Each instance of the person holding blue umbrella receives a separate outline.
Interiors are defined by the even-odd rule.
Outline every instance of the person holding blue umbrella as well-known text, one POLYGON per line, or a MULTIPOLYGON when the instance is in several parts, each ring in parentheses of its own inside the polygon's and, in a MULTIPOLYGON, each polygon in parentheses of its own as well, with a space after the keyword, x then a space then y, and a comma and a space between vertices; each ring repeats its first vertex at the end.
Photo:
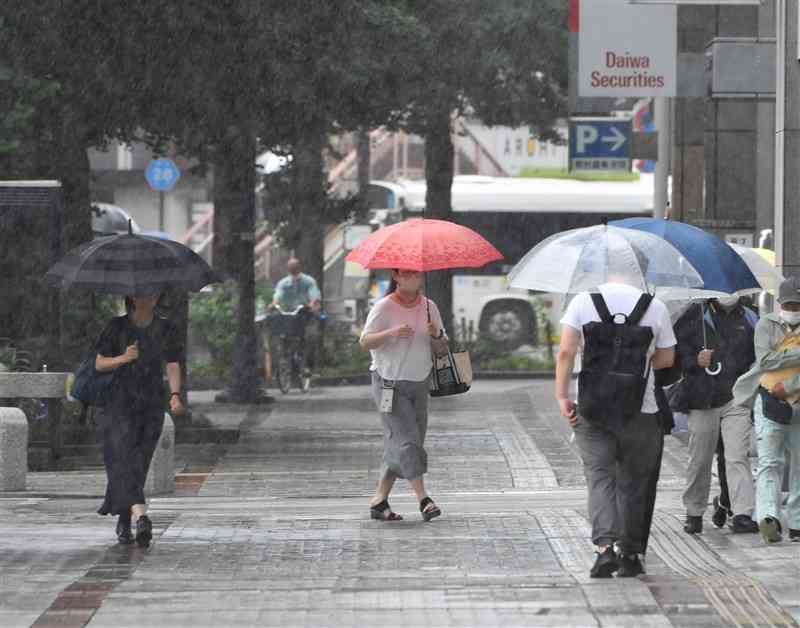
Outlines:
MULTIPOLYGON (((755 359, 753 348, 753 332, 758 317, 740 303, 740 296, 763 289, 750 268, 730 245, 715 235, 686 223, 652 218, 632 218, 610 223, 617 226, 656 235, 673 245, 700 274, 703 280, 702 288, 659 290, 656 294, 664 300, 683 303, 674 310, 679 311, 689 304, 674 328, 678 339, 677 353, 683 378, 671 396, 672 409, 689 414, 689 461, 683 502, 686 509, 685 531, 690 534, 702 533, 702 517, 708 502, 713 457, 719 442, 724 443, 726 476, 730 490, 730 508, 733 514, 732 531, 739 533, 755 533, 759 528, 752 518, 755 499, 749 461, 750 409, 733 401, 732 388, 738 377, 748 370, 755 359)), ((715 525, 724 520, 718 507, 713 518, 715 525)))
MULTIPOLYGON (((702 519, 707 507, 711 483, 711 469, 714 455, 721 441, 724 445, 724 467, 730 501, 726 505, 733 514, 731 530, 736 533, 758 533, 758 527, 752 518, 755 494, 749 459, 751 425, 749 408, 733 403, 732 388, 738 377, 748 371, 755 360, 753 337, 758 316, 743 304, 736 295, 693 304, 675 324, 678 360, 683 376, 672 396, 672 410, 688 413, 689 459, 683 502, 686 509, 685 533, 700 534, 704 528, 702 519)), ((713 521, 721 527, 725 522, 716 512, 713 521)))

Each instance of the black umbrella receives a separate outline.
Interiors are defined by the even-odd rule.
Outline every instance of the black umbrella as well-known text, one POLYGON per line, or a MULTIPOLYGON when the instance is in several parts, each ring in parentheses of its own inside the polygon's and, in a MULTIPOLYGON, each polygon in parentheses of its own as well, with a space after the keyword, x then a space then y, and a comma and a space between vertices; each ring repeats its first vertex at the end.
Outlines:
POLYGON ((198 291, 206 285, 217 280, 212 270, 205 261, 189 248, 177 242, 132 233, 129 226, 129 233, 99 238, 73 249, 46 273, 45 278, 48 283, 62 289, 85 289, 100 293, 139 296, 155 295, 170 289, 181 291, 198 291))

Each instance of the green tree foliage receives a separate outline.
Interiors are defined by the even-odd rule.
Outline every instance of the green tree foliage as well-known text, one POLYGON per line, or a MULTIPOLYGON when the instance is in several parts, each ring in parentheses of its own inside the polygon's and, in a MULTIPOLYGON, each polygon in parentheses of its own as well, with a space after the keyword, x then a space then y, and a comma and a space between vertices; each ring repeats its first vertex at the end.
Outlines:
MULTIPOLYGON (((63 249, 69 250, 91 238, 88 147, 103 147, 111 137, 130 138, 135 127, 133 101, 143 93, 130 66, 136 59, 129 52, 133 45, 128 36, 126 2, 114 0, 102 3, 90 0, 63 2, 59 0, 4 0, 0 5, 0 57, 6 70, 3 97, 3 142, 7 150, 0 158, 4 172, 16 178, 60 180, 64 196, 63 249)), ((65 365, 72 365, 90 342, 91 301, 87 295, 63 295, 61 305, 62 355, 65 365)))
MULTIPOLYGON (((552 127, 556 119, 566 114, 567 54, 566 3, 560 0, 504 0, 497 2, 484 2, 480 0, 409 0, 402 5, 416 20, 418 38, 406 50, 417 61, 406 65, 417 69, 409 76, 403 95, 407 97, 405 127, 425 138, 426 215, 432 218, 453 219, 451 192, 454 154, 452 120, 457 114, 475 117, 489 125, 532 125, 544 139, 555 137, 552 127)), ((429 291, 439 307, 446 322, 452 320, 452 293, 450 272, 436 272, 429 277, 429 291)))
MULTIPOLYGON (((280 227, 279 234, 287 247, 296 251, 310 273, 322 279, 324 227, 340 222, 365 207, 355 199, 337 202, 329 198, 323 156, 330 133, 397 123, 402 113, 402 92, 413 61, 406 53, 406 45, 416 37, 417 21, 395 3, 376 0, 342 0, 338 2, 320 2, 316 0, 301 0, 276 7, 275 18, 280 25, 280 43, 276 63, 280 91, 277 116, 264 119, 268 127, 261 135, 263 139, 276 141, 282 150, 293 155, 291 167, 276 179, 267 180, 269 222, 280 227), (281 184, 288 189, 277 191, 281 184)), ((268 141, 261 141, 265 148, 271 148, 268 141)))

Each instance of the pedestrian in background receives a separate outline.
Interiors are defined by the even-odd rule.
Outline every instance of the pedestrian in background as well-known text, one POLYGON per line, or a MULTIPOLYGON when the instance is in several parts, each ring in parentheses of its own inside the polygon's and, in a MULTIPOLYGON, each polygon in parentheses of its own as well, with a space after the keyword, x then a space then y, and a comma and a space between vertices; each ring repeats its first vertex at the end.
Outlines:
POLYGON ((790 541, 800 541, 800 411, 797 403, 800 398, 800 278, 793 276, 783 281, 779 287, 777 301, 780 307, 778 312, 763 315, 756 326, 754 337, 755 365, 737 381, 734 390, 734 402, 753 406, 758 454, 758 467, 756 485, 756 515, 760 532, 765 541, 770 543, 782 540, 783 528, 781 521, 781 490, 787 450, 790 454, 789 483, 789 495, 786 514, 790 541))
POLYGON ((135 540, 141 546, 148 546, 152 537, 152 523, 147 515, 144 487, 151 460, 163 428, 164 414, 164 362, 170 389, 169 405, 173 414, 182 414, 180 360, 183 352, 176 327, 169 321, 156 315, 155 310, 158 296, 126 297, 126 315, 112 319, 97 341, 95 369, 102 373, 114 372, 111 388, 98 403, 96 416, 102 444, 107 483, 105 499, 98 512, 103 515, 118 515, 117 536, 121 544, 133 543, 132 521, 136 528, 135 540))
POLYGON ((655 486, 663 448, 664 429, 655 396, 654 370, 673 366, 675 339, 668 311, 662 302, 631 286, 620 283, 608 283, 600 286, 597 293, 580 293, 570 303, 562 319, 562 331, 556 371, 556 395, 561 413, 573 428, 582 457, 589 493, 589 509, 596 560, 589 573, 592 578, 610 577, 616 572, 619 577, 634 577, 646 571, 641 558, 645 551, 653 512, 655 486), (577 406, 569 397, 569 383, 576 356, 580 353, 582 357, 577 406))
MULTIPOLYGON (((720 454, 718 444, 721 438, 724 450, 724 466, 731 509, 733 513, 731 528, 734 533, 758 533, 758 526, 752 518, 755 505, 755 493, 749 458, 751 434, 750 408, 734 403, 732 390, 736 380, 750 368, 755 360, 753 340, 757 315, 740 303, 737 296, 709 300, 705 303, 693 304, 676 323, 677 350, 683 378, 672 398, 680 411, 688 412, 689 458, 683 502, 686 512, 684 531, 690 534, 702 533, 703 516, 707 508, 711 484, 711 471, 715 453, 720 454)), ((715 508, 716 521, 719 509, 715 508)))
POLYGON ((422 293, 423 275, 418 271, 394 270, 387 295, 375 303, 369 313, 360 340, 361 348, 371 351, 372 359, 371 371, 373 395, 381 415, 384 434, 384 453, 380 480, 370 506, 370 518, 388 521, 401 520, 401 516, 392 511, 388 499, 397 478, 408 479, 415 493, 423 517, 427 522, 442 512, 427 494, 423 477, 428 469, 428 457, 424 447, 428 418, 429 379, 432 366, 432 354, 446 353, 447 341, 438 307, 422 293))
POLYGON ((292 256, 287 262, 287 275, 277 282, 275 287, 270 309, 277 307, 287 313, 292 312, 299 307, 306 308, 302 314, 304 325, 300 340, 299 350, 304 358, 304 376, 310 376, 313 369, 318 368, 317 359, 320 348, 318 346, 321 332, 320 328, 319 315, 322 306, 321 295, 317 282, 314 277, 302 272, 302 265, 299 259, 292 256))

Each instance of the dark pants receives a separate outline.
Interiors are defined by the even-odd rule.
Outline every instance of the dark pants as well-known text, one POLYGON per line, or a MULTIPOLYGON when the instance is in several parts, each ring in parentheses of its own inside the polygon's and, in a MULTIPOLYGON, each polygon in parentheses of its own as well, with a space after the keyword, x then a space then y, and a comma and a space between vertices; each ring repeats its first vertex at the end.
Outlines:
POLYGON ((717 457, 717 465, 718 477, 720 488, 720 492, 719 501, 720 505, 729 510, 731 509, 731 505, 727 479, 725 458, 724 451, 724 443, 721 433, 720 435, 716 451, 717 457))
POLYGON ((663 431, 658 414, 640 414, 621 427, 612 429, 581 417, 574 429, 582 457, 589 494, 589 513, 592 525, 592 540, 597 545, 610 545, 617 542, 623 553, 632 554, 645 553, 654 509, 656 489, 663 450, 663 431))
POLYGON ((104 462, 107 475, 107 485, 105 499, 97 513, 128 517, 132 504, 145 504, 144 487, 152 458, 163 428, 164 412, 161 408, 155 407, 123 409, 118 406, 98 407, 98 427, 102 441, 104 462))

